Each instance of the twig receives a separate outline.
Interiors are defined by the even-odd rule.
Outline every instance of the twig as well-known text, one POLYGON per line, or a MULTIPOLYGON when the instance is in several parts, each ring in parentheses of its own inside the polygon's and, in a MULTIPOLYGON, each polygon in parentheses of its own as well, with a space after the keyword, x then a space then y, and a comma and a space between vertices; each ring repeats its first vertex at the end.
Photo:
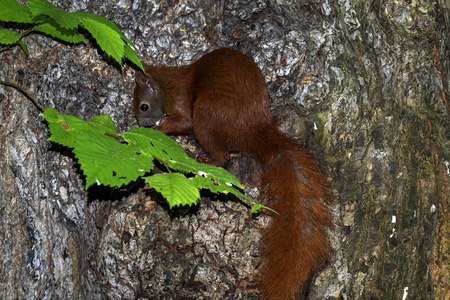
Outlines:
POLYGON ((44 111, 45 108, 27 91, 20 86, 14 83, 9 82, 0 80, 0 84, 1 84, 12 87, 16 89, 33 101, 33 102, 36 106, 36 107, 42 111, 44 111))
MULTIPOLYGON (((0 49, 0 53, 8 50, 12 48, 12 45, 7 45, 9 46, 6 46, 0 49)), ((14 45, 16 45, 15 43, 14 45)))

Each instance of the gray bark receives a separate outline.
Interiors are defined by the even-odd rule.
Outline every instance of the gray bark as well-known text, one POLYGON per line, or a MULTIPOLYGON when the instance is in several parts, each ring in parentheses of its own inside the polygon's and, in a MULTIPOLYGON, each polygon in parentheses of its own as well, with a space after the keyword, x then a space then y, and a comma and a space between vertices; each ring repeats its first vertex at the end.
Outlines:
MULTIPOLYGON (((208 1, 122 1, 108 2, 79 0, 72 3, 51 2, 67 11, 82 10, 100 14, 116 22, 136 45, 138 53, 145 63, 187 64, 217 47, 233 47, 245 52, 257 62, 266 78, 274 112, 284 133, 309 147, 322 163, 332 188, 337 227, 331 238, 335 249, 331 263, 314 279, 309 299, 449 299, 449 166, 449 97, 450 43, 449 4, 442 0, 433 2, 387 1, 208 1)), ((248 208, 233 198, 219 200, 207 194, 195 209, 170 211, 161 198, 136 184, 123 189, 95 188, 84 191, 84 179, 70 151, 46 141, 48 130, 36 107, 23 95, 9 87, 0 86, 0 299, 243 299, 258 298, 259 233, 269 220, 264 214, 252 216, 248 208)), ((43 105, 87 119, 99 114, 109 114, 122 132, 136 126, 131 107, 134 70, 127 66, 120 72, 91 41, 86 45, 68 45, 33 33, 24 39, 30 50, 28 58, 18 47, 0 53, 0 78, 15 82, 32 92, 43 105)), ((253 184, 257 169, 248 158, 233 158, 227 167, 249 186, 247 192, 256 198, 258 193, 253 184)), ((191 137, 176 137, 194 157, 202 153, 191 137)))

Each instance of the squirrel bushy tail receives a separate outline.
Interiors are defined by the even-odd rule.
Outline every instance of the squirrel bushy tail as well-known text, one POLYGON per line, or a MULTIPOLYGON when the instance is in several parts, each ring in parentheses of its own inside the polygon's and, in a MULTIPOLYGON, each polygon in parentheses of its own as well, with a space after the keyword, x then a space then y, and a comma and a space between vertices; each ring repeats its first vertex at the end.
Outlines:
POLYGON ((261 139, 259 145, 266 145, 263 147, 259 147, 254 156, 266 166, 266 172, 261 183, 263 194, 270 207, 279 214, 272 214, 273 218, 268 227, 263 230, 262 249, 262 277, 261 290, 265 300, 279 299, 284 300, 292 298, 298 290, 323 264, 329 260, 330 244, 326 228, 333 228, 332 216, 326 205, 331 202, 325 176, 321 173, 317 161, 310 156, 303 147, 283 135, 276 129, 270 128, 260 135, 261 139))

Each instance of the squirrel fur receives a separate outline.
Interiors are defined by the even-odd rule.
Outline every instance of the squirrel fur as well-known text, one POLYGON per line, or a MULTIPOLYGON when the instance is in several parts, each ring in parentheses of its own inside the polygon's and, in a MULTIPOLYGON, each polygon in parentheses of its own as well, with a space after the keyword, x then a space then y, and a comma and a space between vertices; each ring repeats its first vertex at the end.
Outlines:
POLYGON ((298 291, 329 258, 331 248, 326 228, 333 228, 332 216, 327 206, 331 201, 325 176, 320 172, 318 162, 308 154, 304 148, 279 132, 277 123, 270 110, 269 96, 263 76, 257 65, 247 56, 236 50, 226 48, 222 48, 208 53, 190 65, 177 67, 159 66, 145 66, 146 73, 136 72, 136 87, 134 91, 134 110, 139 126, 152 126, 166 134, 176 135, 193 133, 197 141, 212 159, 209 163, 219 166, 226 164, 231 151, 253 156, 264 167, 265 173, 261 183, 261 190, 270 207, 280 215, 270 214, 273 218, 267 228, 263 230, 262 247, 262 266, 261 291, 264 299, 278 299, 283 300, 301 296, 298 291))

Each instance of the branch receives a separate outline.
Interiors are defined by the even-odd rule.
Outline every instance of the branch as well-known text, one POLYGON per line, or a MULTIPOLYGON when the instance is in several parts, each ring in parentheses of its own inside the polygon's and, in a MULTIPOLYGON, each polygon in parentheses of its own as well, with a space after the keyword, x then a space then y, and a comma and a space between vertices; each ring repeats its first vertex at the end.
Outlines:
POLYGON ((9 82, 0 80, 0 84, 1 84, 12 87, 16 89, 33 101, 33 102, 39 110, 44 111, 45 108, 32 96, 32 94, 27 91, 20 86, 14 83, 9 82))

